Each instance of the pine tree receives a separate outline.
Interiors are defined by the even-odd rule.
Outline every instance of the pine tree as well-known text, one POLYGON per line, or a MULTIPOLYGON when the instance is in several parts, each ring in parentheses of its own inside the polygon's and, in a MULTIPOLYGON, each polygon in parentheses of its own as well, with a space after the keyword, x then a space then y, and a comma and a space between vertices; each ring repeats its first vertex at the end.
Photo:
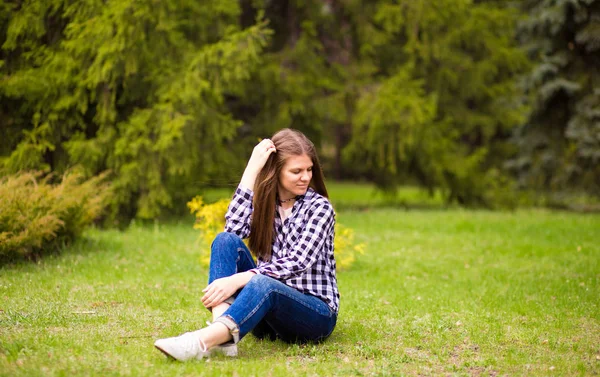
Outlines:
POLYGON ((446 0, 431 2, 398 1, 392 4, 385 2, 380 3, 374 18, 375 26, 371 40, 377 67, 382 67, 379 84, 367 98, 368 106, 364 106, 355 119, 355 135, 354 150, 365 149, 361 144, 365 139, 375 153, 364 152, 359 157, 372 159, 370 166, 381 172, 378 179, 391 187, 410 178, 429 188, 441 188, 448 200, 465 204, 492 205, 503 182, 501 167, 503 161, 510 152, 508 142, 511 132, 523 119, 524 109, 518 98, 517 77, 528 69, 528 61, 514 41, 514 30, 519 14, 501 1, 475 2, 467 0, 446 0))
POLYGON ((0 120, 8 126, 0 154, 4 171, 46 168, 60 171, 79 163, 90 176, 109 168, 113 173, 115 211, 124 215, 151 218, 195 195, 200 185, 210 182, 234 182, 239 176, 251 144, 285 126, 302 130, 321 147, 325 167, 339 178, 367 177, 390 192, 403 183, 417 183, 431 190, 442 189, 449 201, 483 205, 491 202, 490 190, 501 185, 501 161, 511 153, 507 139, 515 125, 522 123, 523 108, 516 95, 515 77, 527 68, 527 60, 513 40, 514 23, 519 16, 507 0, 371 1, 350 0, 212 1, 168 0, 157 3, 145 0, 66 2, 61 0, 24 2, 20 6, 0 1, 9 16, 0 18, 0 36, 3 40, 0 91, 0 120))
POLYGON ((557 192, 580 190, 600 196, 600 0, 533 0, 523 3, 530 16, 520 29, 519 36, 531 57, 539 63, 525 82, 532 104, 532 112, 526 123, 519 129, 515 139, 519 146, 519 158, 511 162, 511 167, 517 171, 521 186, 557 192))
POLYGON ((75 164, 81 165, 89 176, 109 168, 113 172, 114 204, 115 213, 144 218, 156 217, 176 200, 189 199, 202 182, 213 176, 226 175, 234 159, 224 145, 231 143, 241 123, 229 109, 228 98, 240 95, 244 82, 260 64, 262 51, 268 43, 270 32, 262 20, 244 29, 239 27, 240 7, 237 1, 161 1, 135 0, 70 2, 61 0, 47 1, 32 0, 16 5, 2 1, 0 7, 8 11, 8 19, 0 19, 3 37, 0 93, 1 103, 18 104, 20 108, 8 112, 4 105, 0 116, 9 118, 18 136, 8 140, 10 154, 1 161, 7 172, 28 169, 49 169, 60 171, 75 164))
POLYGON ((374 180, 380 187, 392 191, 403 183, 418 183, 430 189, 441 188, 449 200, 463 203, 484 204, 492 199, 484 192, 498 185, 499 166, 509 151, 507 141, 513 128, 523 120, 524 109, 517 99, 516 76, 526 70, 528 62, 514 41, 514 26, 519 14, 502 1, 476 2, 468 0, 371 2, 326 0, 305 2, 288 0, 267 5, 264 10, 275 32, 277 42, 266 57, 268 63, 254 80, 253 88, 262 88, 249 106, 257 111, 248 123, 271 124, 274 128, 293 126, 331 142, 325 146, 326 167, 344 177, 361 176, 374 180))

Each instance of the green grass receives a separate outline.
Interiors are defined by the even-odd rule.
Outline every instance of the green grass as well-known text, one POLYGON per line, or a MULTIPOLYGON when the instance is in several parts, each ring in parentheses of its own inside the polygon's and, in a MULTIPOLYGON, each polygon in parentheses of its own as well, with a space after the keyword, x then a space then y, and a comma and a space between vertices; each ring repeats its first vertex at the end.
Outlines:
POLYGON ((19 264, 0 268, 0 376, 144 375, 151 376, 294 376, 455 375, 459 376, 500 375, 596 375, 600 374, 600 216, 541 211, 494 212, 453 210, 406 211, 387 209, 365 211, 339 211, 338 222, 355 229, 357 241, 368 243, 367 254, 359 256, 351 270, 340 272, 341 310, 337 327, 330 339, 320 345, 294 345, 258 340, 249 335, 240 344, 240 358, 181 363, 169 361, 151 346, 156 338, 176 335, 202 326, 209 316, 199 301, 208 273, 198 264, 197 235, 190 224, 144 226, 134 225, 124 232, 91 230, 62 254, 46 258, 35 264, 19 264))

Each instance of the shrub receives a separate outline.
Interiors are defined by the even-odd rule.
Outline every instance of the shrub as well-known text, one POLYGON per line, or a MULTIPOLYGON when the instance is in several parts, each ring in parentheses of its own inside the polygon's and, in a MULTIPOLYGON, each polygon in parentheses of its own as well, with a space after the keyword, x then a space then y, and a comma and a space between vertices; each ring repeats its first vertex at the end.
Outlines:
MULTIPOLYGON (((229 199, 223 199, 211 204, 205 204, 201 196, 197 196, 187 204, 192 214, 196 215, 196 221, 193 228, 200 230, 201 253, 200 258, 201 265, 208 266, 210 261, 210 248, 212 241, 216 235, 224 230, 225 222, 225 216, 229 203, 229 199)), ((354 239, 354 230, 336 223, 335 228, 335 234, 336 234, 334 246, 337 265, 338 269, 345 269, 350 267, 354 261, 357 253, 364 253, 365 244, 355 244, 354 239)))
POLYGON ((60 177, 60 183, 52 183, 58 179, 53 175, 45 175, 41 173, 24 172, 0 178, 0 256, 11 258, 17 256, 34 257, 57 250, 60 246, 80 235, 84 228, 93 222, 102 213, 110 190, 105 182, 105 174, 84 181, 80 174, 71 171, 60 177))
POLYGON ((210 204, 206 204, 201 196, 197 196, 187 203, 191 213, 195 215, 196 221, 193 228, 200 230, 200 235, 199 240, 201 244, 200 261, 203 266, 208 266, 210 261, 210 250, 211 244, 217 234, 223 231, 225 226, 225 216, 230 201, 226 199, 221 199, 214 203, 210 204))

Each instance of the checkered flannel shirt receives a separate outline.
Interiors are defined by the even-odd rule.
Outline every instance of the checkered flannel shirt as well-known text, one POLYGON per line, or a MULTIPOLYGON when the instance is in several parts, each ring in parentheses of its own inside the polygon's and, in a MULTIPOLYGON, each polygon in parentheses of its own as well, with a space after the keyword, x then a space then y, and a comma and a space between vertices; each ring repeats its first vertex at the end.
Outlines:
MULTIPOLYGON (((328 199, 322 196, 309 187, 305 195, 297 196, 290 216, 282 222, 279 212, 275 210, 275 234, 272 249, 272 256, 270 261, 265 261, 259 258, 255 272, 272 277, 300 291, 317 297, 323 300, 337 313, 339 308, 339 295, 336 276, 336 264, 334 256, 334 235, 335 213, 331 204, 328 199)), ((251 216, 253 211, 253 192, 240 184, 237 189, 229 205, 226 217, 225 231, 236 234, 243 239, 248 238, 250 233, 251 216)))

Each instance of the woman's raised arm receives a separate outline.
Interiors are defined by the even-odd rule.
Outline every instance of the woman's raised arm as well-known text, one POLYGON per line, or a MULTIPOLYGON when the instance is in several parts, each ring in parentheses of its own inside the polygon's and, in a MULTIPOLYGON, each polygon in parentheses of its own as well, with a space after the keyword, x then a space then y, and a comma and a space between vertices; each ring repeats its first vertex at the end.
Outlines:
POLYGON ((241 180, 240 184, 253 192, 256 179, 259 173, 264 166, 271 153, 276 152, 275 144, 269 139, 263 139, 260 143, 256 145, 249 160, 241 180))

